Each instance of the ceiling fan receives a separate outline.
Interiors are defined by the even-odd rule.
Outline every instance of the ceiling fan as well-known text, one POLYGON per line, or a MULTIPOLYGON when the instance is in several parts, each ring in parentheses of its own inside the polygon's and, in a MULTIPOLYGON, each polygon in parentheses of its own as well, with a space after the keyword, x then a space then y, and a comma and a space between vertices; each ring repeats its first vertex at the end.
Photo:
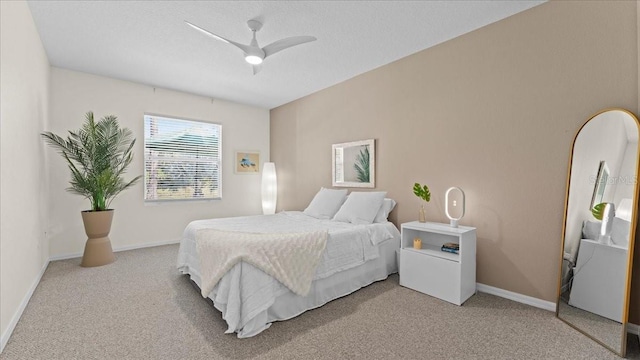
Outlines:
POLYGON ((208 31, 185 20, 185 23, 191 27, 213 38, 235 46, 244 52, 246 62, 252 65, 254 75, 258 73, 261 69, 261 65, 264 59, 278 52, 297 45, 317 40, 314 36, 297 36, 285 38, 274 42, 262 48, 258 44, 256 38, 256 32, 262 28, 262 23, 256 20, 250 20, 246 23, 254 35, 249 45, 241 44, 224 38, 208 31))

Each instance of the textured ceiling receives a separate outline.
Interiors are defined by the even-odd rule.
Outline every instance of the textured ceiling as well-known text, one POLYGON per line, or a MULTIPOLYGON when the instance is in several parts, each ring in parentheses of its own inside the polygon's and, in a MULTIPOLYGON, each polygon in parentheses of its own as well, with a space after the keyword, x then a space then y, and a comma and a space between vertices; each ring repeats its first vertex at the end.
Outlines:
POLYGON ((463 34, 537 5, 544 1, 250 1, 28 1, 30 8, 51 64, 59 67, 268 108, 276 107, 463 34), (282 38, 300 35, 313 35, 319 40, 282 51, 265 60, 261 72, 254 76, 239 49, 208 37, 185 25, 186 20, 228 39, 245 44, 250 43, 251 33, 246 24, 248 19, 258 19, 265 25, 256 35, 261 47, 282 38))

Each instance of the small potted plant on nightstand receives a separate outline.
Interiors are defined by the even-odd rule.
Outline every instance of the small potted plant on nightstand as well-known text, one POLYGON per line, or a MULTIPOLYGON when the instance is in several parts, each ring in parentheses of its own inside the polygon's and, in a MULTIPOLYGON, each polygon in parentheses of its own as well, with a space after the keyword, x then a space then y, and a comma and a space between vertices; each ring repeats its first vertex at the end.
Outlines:
MULTIPOLYGON (((427 185, 422 185, 418 183, 415 183, 413 189, 414 194, 418 197, 426 202, 430 202, 430 195, 431 197, 430 191, 427 185)), ((426 223, 426 215, 425 210, 424 203, 422 203, 419 212, 419 222, 426 223)))

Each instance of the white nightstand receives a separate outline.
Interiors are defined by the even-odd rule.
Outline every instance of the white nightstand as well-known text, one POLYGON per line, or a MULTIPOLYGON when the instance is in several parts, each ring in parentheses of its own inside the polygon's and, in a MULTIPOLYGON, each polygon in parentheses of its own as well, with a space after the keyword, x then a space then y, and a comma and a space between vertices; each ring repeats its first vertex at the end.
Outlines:
POLYGON ((449 224, 410 222, 401 224, 400 275, 400 285, 404 286, 458 305, 463 303, 476 292, 476 228, 461 226, 457 228, 450 227, 449 224), (449 241, 460 244, 459 255, 442 251, 441 246, 449 241), (413 238, 420 238, 422 242, 422 249, 413 249, 413 238))
POLYGON ((571 289, 569 304, 582 309, 602 316, 618 322, 622 322, 623 307, 626 284, 628 252, 627 248, 614 245, 601 244, 597 241, 588 239, 582 239, 580 246, 571 289))

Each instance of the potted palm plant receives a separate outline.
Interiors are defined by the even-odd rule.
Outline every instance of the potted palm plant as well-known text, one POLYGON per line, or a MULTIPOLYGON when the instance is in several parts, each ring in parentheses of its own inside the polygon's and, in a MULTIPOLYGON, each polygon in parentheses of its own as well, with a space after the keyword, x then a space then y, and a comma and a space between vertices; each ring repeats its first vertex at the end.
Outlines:
POLYGON ((78 131, 70 131, 66 139, 51 132, 45 132, 41 134, 47 143, 58 151, 66 161, 71 174, 70 187, 66 189, 72 193, 84 196, 90 200, 92 209, 81 212, 88 240, 85 245, 81 266, 90 267, 108 264, 115 260, 108 235, 110 231, 114 210, 109 208, 111 202, 119 193, 135 184, 142 176, 138 176, 129 181, 124 180, 123 175, 133 158, 132 149, 135 143, 132 133, 129 129, 119 127, 116 116, 109 115, 96 122, 92 112, 88 112, 85 117, 85 122, 78 131))

